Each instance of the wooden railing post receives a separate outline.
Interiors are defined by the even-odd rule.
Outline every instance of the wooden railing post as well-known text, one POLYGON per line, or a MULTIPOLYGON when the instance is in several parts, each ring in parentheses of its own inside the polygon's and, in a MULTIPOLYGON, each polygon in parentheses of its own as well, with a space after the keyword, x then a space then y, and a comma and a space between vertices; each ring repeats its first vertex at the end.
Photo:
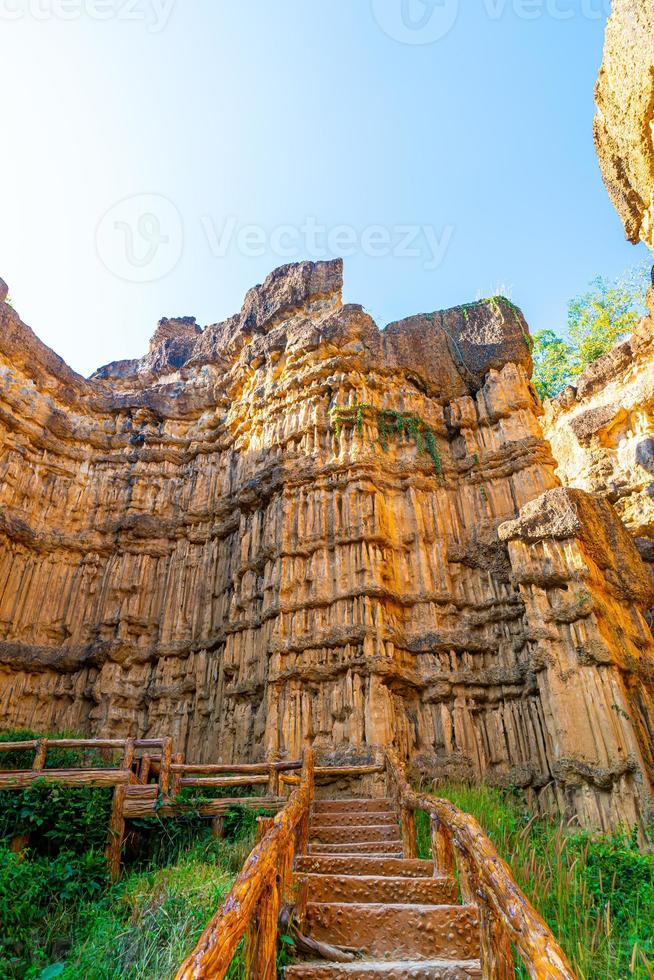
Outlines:
POLYGON ((502 923, 494 914, 492 909, 485 900, 479 900, 481 953, 482 980, 515 980, 516 973, 510 939, 502 923))
POLYGON ((276 874, 270 884, 264 890, 260 898, 253 916, 248 926, 245 937, 244 962, 246 977, 258 980, 275 980, 277 973, 276 969, 279 904, 279 888, 276 874))
POLYGON ((139 782, 144 785, 147 785, 149 777, 151 765, 151 757, 147 754, 142 756, 139 768, 139 782))
POLYGON ((432 855, 435 867, 434 871, 435 875, 441 875, 449 877, 454 874, 456 865, 451 836, 447 829, 439 818, 435 814, 431 814, 431 841, 432 855))
MULTIPOLYGON (((127 786, 124 782, 115 786, 113 797, 106 852, 109 874, 112 880, 116 880, 120 873, 121 856, 125 830, 124 806, 127 786)), ((128 739, 125 743, 124 753, 121 767, 123 771, 130 772, 134 757, 134 739, 128 739)))
POLYGON ((302 818, 298 824, 296 838, 296 845, 297 853, 304 854, 308 853, 311 807, 315 793, 314 772, 314 754, 312 748, 307 748, 304 753, 302 777, 307 782, 309 801, 306 810, 302 818))
MULTIPOLYGON (((174 798, 178 796, 182 788, 182 771, 177 769, 172 772, 172 778, 170 782, 170 795, 174 798)), ((175 754, 173 761, 174 761, 175 766, 182 766, 184 763, 184 756, 181 752, 175 754)))
POLYGON ((270 755, 268 759, 269 767, 269 774, 268 793, 270 796, 277 797, 280 795, 280 773, 276 765, 280 760, 279 753, 275 752, 270 755))
POLYGON ((162 754, 160 766, 159 785, 161 794, 165 797, 169 796, 170 782, 170 767, 172 759, 172 738, 168 737, 163 740, 162 754))
POLYGON ((469 905, 473 905, 477 904, 478 900, 476 889, 476 884, 474 871, 468 859, 466 854, 459 850, 457 863, 461 896, 463 904, 469 905))
POLYGON ((32 770, 39 772, 43 771, 45 767, 47 748, 48 748, 46 739, 39 739, 32 767, 32 770))
POLYGON ((417 857, 417 844, 416 823, 415 810, 402 804, 401 811, 401 833, 403 845, 404 857, 408 859, 412 859, 417 857))
POLYGON ((211 821, 211 833, 214 838, 224 838, 224 827, 225 819, 223 814, 219 816, 215 817, 211 821))

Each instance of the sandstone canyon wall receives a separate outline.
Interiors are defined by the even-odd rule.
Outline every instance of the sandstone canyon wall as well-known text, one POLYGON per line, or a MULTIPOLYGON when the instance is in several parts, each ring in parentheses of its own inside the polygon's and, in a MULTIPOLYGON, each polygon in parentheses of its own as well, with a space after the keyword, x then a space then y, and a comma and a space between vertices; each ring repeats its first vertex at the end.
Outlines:
POLYGON ((146 358, 109 365, 85 381, 43 345, 6 302, 0 303, 0 715, 3 727, 73 728, 104 735, 172 734, 191 760, 255 760, 275 751, 295 757, 308 737, 326 754, 392 743, 430 774, 451 773, 520 784, 547 803, 552 793, 584 822, 603 826, 647 818, 651 809, 654 645, 641 611, 654 603, 646 568, 610 504, 559 487, 555 464, 539 423, 540 405, 532 387, 529 335, 522 314, 503 298, 410 318, 380 330, 360 306, 342 304, 340 262, 285 266, 248 294, 240 314, 202 331, 191 318, 161 321, 146 358))
POLYGON ((623 522, 632 534, 642 557, 654 574, 654 288, 647 294, 651 314, 644 318, 629 338, 589 366, 575 383, 545 405, 543 428, 558 464, 558 474, 565 485, 582 489, 611 501, 623 522))
POLYGON ((654 249, 654 5, 651 0, 612 0, 612 12, 607 25, 603 60, 596 88, 597 115, 595 121, 595 142, 602 173, 607 189, 623 223, 627 237, 634 242, 643 241, 654 249))

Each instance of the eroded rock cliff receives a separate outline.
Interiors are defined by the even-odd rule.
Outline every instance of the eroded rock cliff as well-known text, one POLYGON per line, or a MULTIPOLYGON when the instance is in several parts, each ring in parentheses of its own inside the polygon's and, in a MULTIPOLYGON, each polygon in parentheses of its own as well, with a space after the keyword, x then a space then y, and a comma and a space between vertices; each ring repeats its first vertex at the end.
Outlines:
POLYGON ((654 249, 654 5, 651 0, 612 0, 612 12, 607 25, 603 61, 596 88, 597 115, 595 121, 595 142, 603 177, 612 200, 623 222, 627 237, 634 242, 641 240, 654 249))
POLYGON ((641 555, 654 572, 654 289, 648 293, 650 315, 644 318, 629 338, 589 366, 575 383, 546 405, 543 428, 558 463, 558 474, 564 484, 604 497, 612 502, 625 525, 633 535, 641 555))
POLYGON ((106 735, 172 733, 191 759, 255 759, 274 751, 296 756, 308 736, 325 752, 391 743, 432 775, 448 771, 516 783, 546 798, 552 791, 586 822, 604 825, 647 818, 651 806, 654 646, 641 610, 654 602, 645 568, 610 504, 560 489, 553 459, 538 422, 541 409, 530 382, 531 360, 527 326, 519 310, 503 299, 413 317, 380 330, 360 306, 342 304, 340 262, 286 266, 250 292, 239 315, 200 331, 191 318, 162 321, 145 359, 109 365, 85 381, 42 345, 7 303, 0 305, 0 707, 3 726, 72 727, 106 735))

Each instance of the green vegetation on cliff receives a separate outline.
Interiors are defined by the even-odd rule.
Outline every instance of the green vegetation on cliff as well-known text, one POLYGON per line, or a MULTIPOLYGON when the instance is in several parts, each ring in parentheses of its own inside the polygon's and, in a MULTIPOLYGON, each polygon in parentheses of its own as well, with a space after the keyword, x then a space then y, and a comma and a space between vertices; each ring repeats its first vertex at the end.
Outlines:
POLYGON ((610 281, 600 276, 593 280, 588 291, 572 299, 568 305, 568 317, 565 336, 547 328, 535 334, 533 348, 534 370, 534 383, 541 399, 554 397, 569 384, 591 363, 610 350, 630 333, 646 311, 645 294, 651 281, 649 267, 639 266, 610 281))
MULTIPOLYGON (((461 809, 475 816, 513 870, 516 881, 547 922, 569 957, 579 980, 620 980, 633 977, 649 980, 654 976, 654 853, 641 853, 633 835, 618 833, 610 835, 593 834, 572 829, 559 822, 533 818, 518 795, 490 787, 473 788, 449 782, 438 787, 437 794, 449 799, 461 809)), ((421 858, 429 855, 429 828, 427 816, 421 812, 418 816, 418 845, 421 858)))

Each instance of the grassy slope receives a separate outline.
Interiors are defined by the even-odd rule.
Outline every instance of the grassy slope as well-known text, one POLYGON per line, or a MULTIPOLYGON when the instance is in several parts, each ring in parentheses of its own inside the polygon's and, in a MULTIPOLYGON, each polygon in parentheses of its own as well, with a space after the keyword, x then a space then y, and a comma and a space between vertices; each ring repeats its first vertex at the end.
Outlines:
MULTIPOLYGON (((654 854, 641 854, 632 839, 625 835, 593 835, 570 831, 560 824, 531 818, 517 797, 497 789, 468 787, 456 784, 438 786, 438 793, 477 818, 513 870, 517 882, 546 920, 566 951, 580 980, 619 980, 633 977, 654 978, 654 854)), ((429 856, 429 828, 426 816, 420 813, 418 826, 420 855, 429 856)))
POLYGON ((126 978, 137 980, 173 977, 185 957, 193 948, 200 934, 228 892, 237 869, 250 849, 250 842, 223 846, 205 841, 196 845, 172 866, 149 872, 133 872, 111 890, 105 899, 82 910, 75 944, 67 958, 61 975, 64 980, 126 978))
MULTIPOLYGON (((215 840, 203 835, 168 866, 127 872, 116 885, 109 885, 101 878, 101 864, 92 863, 96 887, 88 890, 89 879, 82 868, 70 861, 69 893, 61 896, 61 886, 67 879, 61 860, 36 857, 22 861, 0 847, 0 910, 11 910, 11 915, 0 915, 4 921, 0 941, 0 977, 28 979, 60 976, 67 980, 109 980, 113 978, 132 980, 173 977, 184 957, 192 950, 202 930, 221 903, 253 843, 250 837, 231 843, 215 840)), ((234 980, 240 976, 238 961, 231 975, 234 980)))
MULTIPOLYGON (((193 949, 199 935, 224 898, 254 843, 257 813, 237 807, 228 812, 224 822, 226 840, 214 840, 207 824, 191 812, 184 817, 134 821, 131 826, 140 833, 139 849, 127 847, 127 869, 115 885, 108 881, 104 852, 112 791, 47 785, 40 780, 24 791, 0 792, 0 980, 50 980, 54 977, 90 980, 172 978, 186 955, 193 949), (19 856, 9 850, 11 839, 29 833, 29 849, 19 856)), ((52 765, 108 764, 111 760, 73 750, 51 750, 52 765)), ((34 752, 5 753, 0 759, 4 766, 30 767, 34 752)), ((0 733, 0 742, 39 737, 35 732, 0 733)), ((243 965, 238 955, 229 974, 229 980, 240 980, 243 965)), ((193 807, 201 798, 186 791, 183 801, 193 807)))

